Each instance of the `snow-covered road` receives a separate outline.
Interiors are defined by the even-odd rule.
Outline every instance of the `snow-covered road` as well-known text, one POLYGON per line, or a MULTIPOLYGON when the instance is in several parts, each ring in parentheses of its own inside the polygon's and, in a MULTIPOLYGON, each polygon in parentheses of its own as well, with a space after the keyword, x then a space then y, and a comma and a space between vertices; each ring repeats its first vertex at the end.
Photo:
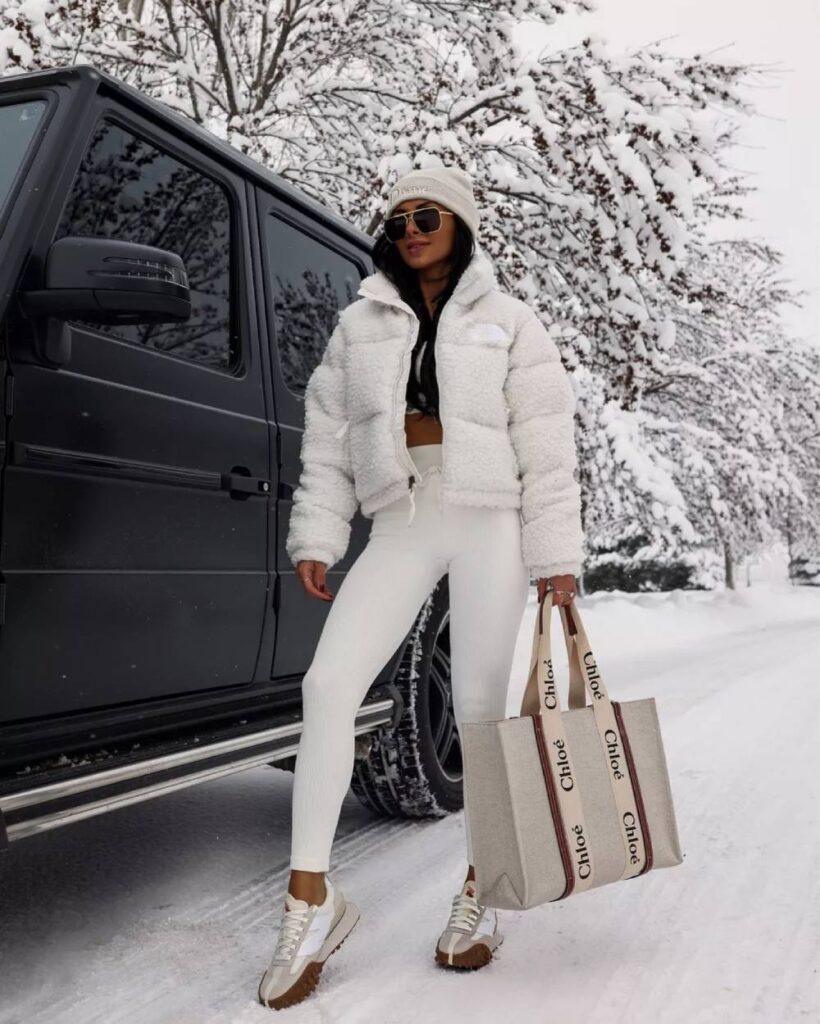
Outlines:
MULTIPOLYGON (((332 857, 333 876, 363 913, 357 928, 325 967, 319 988, 307 1001, 281 1014, 296 1024, 496 1024, 518 1014, 557 1024, 782 1024, 820 1022, 820 678, 820 591, 765 583, 739 592, 593 596, 578 602, 610 694, 622 701, 648 696, 657 698, 685 860, 680 867, 656 871, 630 885, 612 885, 524 912, 499 911, 505 942, 488 968, 461 974, 434 965, 433 946, 466 870, 462 814, 438 821, 377 820, 348 793, 332 857)), ((18 843, 0 862, 0 1024, 212 1024, 269 1022, 274 1014, 254 1002, 256 985, 269 955, 288 876, 291 774, 262 768, 18 843)), ((534 591, 520 630, 507 713, 518 714, 536 609, 534 591)))

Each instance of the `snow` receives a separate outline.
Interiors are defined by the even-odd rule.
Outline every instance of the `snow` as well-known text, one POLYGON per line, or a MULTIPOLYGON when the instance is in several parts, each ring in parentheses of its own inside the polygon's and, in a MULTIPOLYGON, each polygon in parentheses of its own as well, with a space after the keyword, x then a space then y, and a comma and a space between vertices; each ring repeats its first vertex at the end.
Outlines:
MULTIPOLYGON (((820 1021, 820 775, 815 764, 820 712, 816 696, 820 627, 820 589, 790 587, 771 569, 738 592, 599 593, 578 601, 610 694, 621 701, 653 696, 657 701, 685 861, 681 865, 523 912, 498 912, 505 940, 487 969, 461 974, 434 965, 433 949, 465 870, 463 815, 423 821, 376 818, 347 793, 330 865, 335 880, 360 909, 363 917, 342 947, 327 961, 318 990, 287 1015, 296 1024, 462 1024, 493 1024, 517 1015, 569 1024, 767 1024, 820 1021)), ((254 770, 16 844, 0 860, 0 1024, 116 1024, 262 1024, 273 1013, 254 1003, 256 986, 270 954, 288 877, 291 774, 270 768, 254 770)), ((516 715, 525 679, 536 609, 534 588, 519 634, 507 711, 516 715)))

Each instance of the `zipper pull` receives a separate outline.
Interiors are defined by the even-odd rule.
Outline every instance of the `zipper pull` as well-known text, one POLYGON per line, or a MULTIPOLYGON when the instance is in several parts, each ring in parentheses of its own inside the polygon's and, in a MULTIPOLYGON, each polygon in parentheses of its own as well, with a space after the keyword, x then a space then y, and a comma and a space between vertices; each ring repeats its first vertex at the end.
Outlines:
POLYGON ((416 514, 416 496, 412 493, 417 479, 413 476, 408 476, 407 479, 409 482, 409 500, 411 500, 411 513, 407 517, 407 526, 413 522, 413 518, 416 514))

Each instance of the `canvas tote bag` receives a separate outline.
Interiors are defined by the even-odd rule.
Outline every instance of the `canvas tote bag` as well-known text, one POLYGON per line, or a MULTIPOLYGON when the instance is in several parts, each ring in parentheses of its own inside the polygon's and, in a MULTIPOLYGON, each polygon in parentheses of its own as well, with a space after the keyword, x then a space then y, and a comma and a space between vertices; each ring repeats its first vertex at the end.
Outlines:
POLYGON ((529 674, 519 717, 462 723, 465 797, 479 902, 494 908, 526 909, 609 883, 642 875, 652 869, 679 865, 682 859, 669 779, 654 697, 621 702, 610 700, 576 605, 559 606, 570 668, 569 710, 561 710, 551 658, 550 639, 552 592, 547 590, 536 617, 529 674))

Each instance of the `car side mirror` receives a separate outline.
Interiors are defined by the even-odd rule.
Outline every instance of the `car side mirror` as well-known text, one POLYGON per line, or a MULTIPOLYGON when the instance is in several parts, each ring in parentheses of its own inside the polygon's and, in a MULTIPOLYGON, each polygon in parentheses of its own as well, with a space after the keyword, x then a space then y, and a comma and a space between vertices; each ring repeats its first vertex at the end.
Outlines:
POLYGON ((190 317, 191 307, 187 275, 182 258, 173 252, 146 245, 104 238, 67 236, 51 244, 46 260, 45 288, 22 293, 23 310, 31 317, 50 316, 107 324, 132 324, 185 321, 190 317))
POLYGON ((137 324, 187 321, 191 312, 190 292, 184 262, 176 253, 151 246, 105 238, 67 236, 55 241, 50 247, 46 260, 44 288, 23 292, 20 297, 22 309, 32 319, 46 318, 41 325, 46 357, 52 362, 66 363, 70 356, 70 339, 64 320, 73 319, 100 324, 137 324))

